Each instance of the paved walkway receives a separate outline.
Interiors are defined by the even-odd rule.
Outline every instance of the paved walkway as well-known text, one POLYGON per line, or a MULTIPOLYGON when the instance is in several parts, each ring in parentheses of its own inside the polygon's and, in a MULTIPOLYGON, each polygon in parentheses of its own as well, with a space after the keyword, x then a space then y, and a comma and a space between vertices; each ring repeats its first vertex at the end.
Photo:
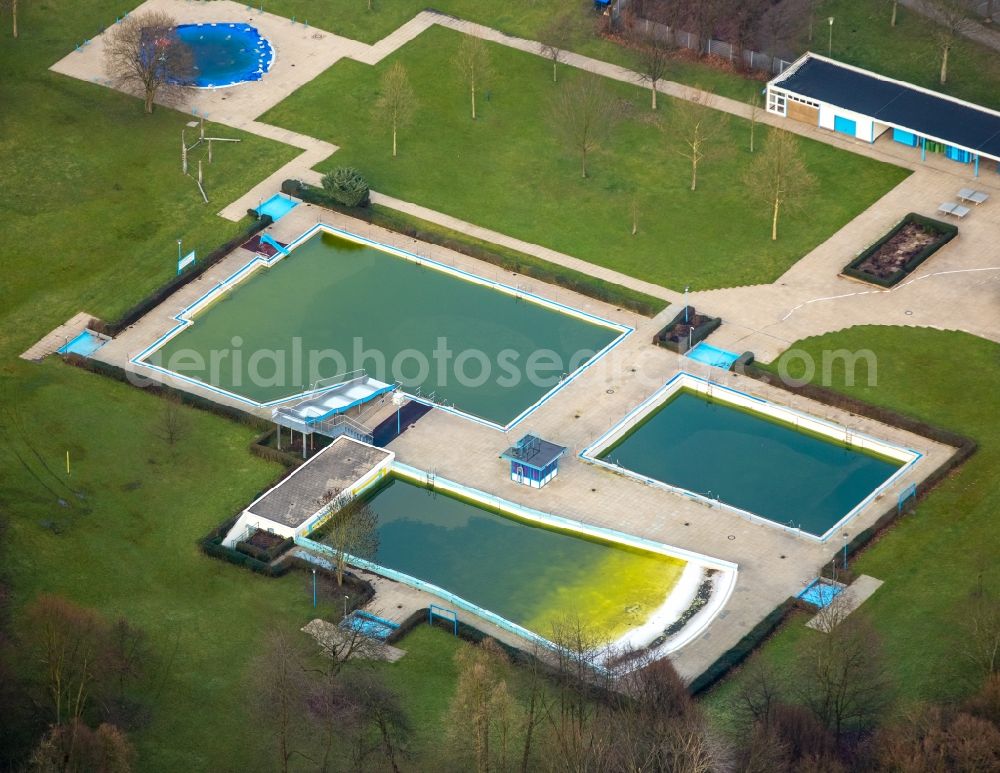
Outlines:
POLYGON ((822 610, 806 623, 807 627, 826 633, 855 611, 883 585, 883 581, 866 575, 861 575, 838 595, 827 610, 822 610))

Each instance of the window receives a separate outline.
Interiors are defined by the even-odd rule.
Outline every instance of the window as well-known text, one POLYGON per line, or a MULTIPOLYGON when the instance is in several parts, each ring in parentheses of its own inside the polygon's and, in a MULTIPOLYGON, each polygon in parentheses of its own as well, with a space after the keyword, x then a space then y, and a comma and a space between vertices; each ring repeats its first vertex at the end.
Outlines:
POLYGON ((767 111, 785 116, 786 112, 786 96, 785 94, 769 90, 768 95, 768 102, 767 111))

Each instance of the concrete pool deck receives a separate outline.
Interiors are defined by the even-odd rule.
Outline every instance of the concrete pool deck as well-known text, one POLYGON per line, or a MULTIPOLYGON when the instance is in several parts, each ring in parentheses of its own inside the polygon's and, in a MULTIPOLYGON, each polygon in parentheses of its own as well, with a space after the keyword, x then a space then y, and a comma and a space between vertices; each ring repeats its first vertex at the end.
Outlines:
MULTIPOLYGON (((904 431, 810 401, 770 385, 694 362, 650 343, 653 335, 677 311, 674 306, 650 320, 564 289, 507 272, 455 252, 434 246, 310 205, 301 205, 267 230, 275 239, 286 243, 319 221, 434 259, 636 328, 636 332, 546 403, 518 427, 570 447, 557 478, 540 491, 513 484, 499 455, 516 437, 451 414, 434 410, 388 446, 400 461, 522 505, 739 564, 739 579, 727 606, 698 638, 672 656, 686 678, 696 677, 772 609, 811 581, 842 543, 840 532, 822 545, 771 525, 758 524, 584 462, 575 456, 681 369, 794 409, 921 452, 921 461, 841 530, 852 536, 875 520, 905 486, 923 479, 951 455, 952 449, 904 431)), ((174 315, 252 256, 240 247, 97 352, 95 358, 135 371, 130 358, 175 325, 174 315)), ((227 398, 203 391, 204 396, 227 404, 227 398)))

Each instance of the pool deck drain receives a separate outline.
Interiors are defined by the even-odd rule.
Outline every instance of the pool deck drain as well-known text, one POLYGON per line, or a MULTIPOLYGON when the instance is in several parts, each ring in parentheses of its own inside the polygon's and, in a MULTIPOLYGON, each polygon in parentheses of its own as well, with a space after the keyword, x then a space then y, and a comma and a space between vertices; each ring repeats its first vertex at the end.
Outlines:
POLYGON ((92 315, 85 312, 79 312, 69 320, 51 331, 19 356, 23 359, 33 361, 40 361, 45 357, 56 352, 64 345, 87 329, 90 324, 100 320, 92 315))

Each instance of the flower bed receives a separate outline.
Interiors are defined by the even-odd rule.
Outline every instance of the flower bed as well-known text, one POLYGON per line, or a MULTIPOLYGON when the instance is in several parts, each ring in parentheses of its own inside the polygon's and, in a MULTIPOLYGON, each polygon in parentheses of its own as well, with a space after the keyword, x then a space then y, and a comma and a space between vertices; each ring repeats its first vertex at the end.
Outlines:
POLYGON ((679 353, 684 353, 706 337, 721 325, 721 318, 713 317, 700 313, 693 307, 687 306, 680 311, 667 326, 657 333, 653 340, 654 344, 665 347, 679 353))
POLYGON ((886 287, 893 286, 914 270, 925 260, 957 235, 958 230, 956 226, 910 212, 887 234, 864 251, 842 270, 845 275, 886 287))

